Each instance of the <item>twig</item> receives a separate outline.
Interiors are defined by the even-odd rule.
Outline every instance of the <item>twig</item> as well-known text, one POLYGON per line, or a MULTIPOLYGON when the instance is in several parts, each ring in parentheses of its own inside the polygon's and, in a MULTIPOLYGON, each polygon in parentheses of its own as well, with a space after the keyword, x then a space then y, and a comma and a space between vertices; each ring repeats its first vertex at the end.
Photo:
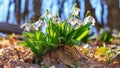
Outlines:
POLYGON ((84 61, 84 59, 75 46, 74 47, 75 49, 82 60, 83 62, 87 67, 88 68, 89 68, 88 64, 84 61))
POLYGON ((21 59, 18 51, 15 47, 14 49, 17 53, 18 59, 21 59))

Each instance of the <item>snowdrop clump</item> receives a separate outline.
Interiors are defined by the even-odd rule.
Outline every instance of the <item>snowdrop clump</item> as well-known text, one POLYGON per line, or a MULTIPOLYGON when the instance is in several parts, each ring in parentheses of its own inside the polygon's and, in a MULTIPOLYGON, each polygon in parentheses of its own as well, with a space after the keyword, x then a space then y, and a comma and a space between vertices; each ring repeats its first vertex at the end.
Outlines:
MULTIPOLYGON (((61 23, 61 20, 58 13, 54 16, 52 16, 52 14, 47 10, 46 9, 46 13, 42 15, 40 19, 34 23, 26 23, 22 25, 21 24, 21 28, 24 28, 25 31, 36 30, 38 31, 40 27, 44 26, 47 27, 48 25, 48 20, 51 19, 52 19, 52 21, 54 24, 59 23, 61 23)), ((80 8, 77 7, 77 4, 75 4, 72 8, 70 16, 67 20, 68 23, 76 29, 78 28, 82 25, 84 25, 90 22, 92 22, 92 25, 95 25, 95 19, 91 16, 89 15, 86 17, 85 18, 83 21, 79 19, 80 17, 79 18, 80 8)))
POLYGON ((45 14, 40 17, 38 21, 34 22, 29 22, 29 21, 26 23, 22 25, 21 24, 21 28, 24 28, 25 30, 22 35, 23 37, 21 38, 25 41, 21 43, 22 46, 26 46, 30 48, 34 54, 36 59, 37 58, 38 58, 44 54, 47 54, 44 52, 54 51, 56 48, 57 50, 58 44, 71 45, 79 45, 81 40, 86 36, 88 35, 90 30, 90 26, 93 24, 95 24, 95 21, 93 17, 88 14, 87 15, 83 21, 81 20, 80 19, 79 14, 80 10, 77 6, 76 3, 72 8, 69 18, 64 21, 61 21, 61 20, 58 14, 54 15, 56 16, 52 16, 52 14, 47 10, 45 14), (47 28, 43 31, 47 31, 44 33, 41 28, 41 27, 45 27, 47 28))

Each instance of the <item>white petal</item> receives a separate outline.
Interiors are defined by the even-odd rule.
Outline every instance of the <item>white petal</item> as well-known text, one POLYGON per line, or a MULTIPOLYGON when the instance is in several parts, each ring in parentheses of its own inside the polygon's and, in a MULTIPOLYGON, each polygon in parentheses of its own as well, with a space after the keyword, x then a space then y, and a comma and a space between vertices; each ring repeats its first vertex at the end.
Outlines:
POLYGON ((72 17, 70 18, 69 18, 67 22, 71 24, 73 27, 75 25, 74 18, 72 17))
POLYGON ((38 20, 38 21, 32 24, 32 25, 35 30, 39 30, 37 29, 41 26, 45 26, 43 24, 45 23, 41 20, 38 20))
POLYGON ((79 19, 75 19, 75 25, 74 26, 76 30, 78 27, 80 27, 80 26, 82 23, 83 22, 79 19))
POLYGON ((26 26, 26 23, 25 23, 21 25, 20 28, 22 28, 26 26))
POLYGON ((52 14, 50 12, 47 16, 49 17, 47 18, 51 18, 52 16, 52 14))
POLYGON ((59 23, 60 23, 60 18, 53 17, 53 22, 54 24, 59 23))
POLYGON ((95 25, 95 19, 91 16, 89 16, 84 19, 84 24, 86 24, 90 22, 92 22, 92 25, 95 25))
POLYGON ((78 15, 80 11, 80 9, 79 8, 75 8, 74 11, 75 15, 78 15))
POLYGON ((26 32, 27 31, 30 31, 31 27, 31 24, 27 24, 25 27, 26 32))

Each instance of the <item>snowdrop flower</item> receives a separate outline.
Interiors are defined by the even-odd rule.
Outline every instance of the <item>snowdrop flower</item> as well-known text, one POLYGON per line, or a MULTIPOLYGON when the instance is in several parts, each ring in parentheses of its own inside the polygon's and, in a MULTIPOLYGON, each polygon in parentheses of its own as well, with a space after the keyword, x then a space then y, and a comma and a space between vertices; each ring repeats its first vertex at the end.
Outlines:
POLYGON ((79 15, 80 9, 78 8, 74 8, 73 10, 75 15, 78 16, 78 13, 79 15))
POLYGON ((70 17, 67 21, 69 23, 73 26, 75 25, 74 21, 74 17, 70 17))
POLYGON ((74 27, 77 28, 82 24, 82 21, 79 19, 75 18, 72 16, 66 21, 69 23, 74 27))
POLYGON ((52 15, 49 11, 47 14, 48 19, 49 18, 53 17, 52 16, 52 15))
POLYGON ((45 14, 42 15, 43 19, 44 18, 48 17, 46 18, 52 18, 52 13, 48 11, 48 8, 45 13, 45 14))
POLYGON ((79 19, 75 19, 74 23, 75 22, 74 28, 76 29, 80 27, 81 24, 82 26, 82 21, 79 19))
POLYGON ((90 22, 92 22, 92 25, 95 25, 95 19, 91 16, 89 16, 85 18, 84 21, 84 25, 90 22))
POLYGON ((21 25, 20 28, 24 28, 27 24, 28 23, 25 23, 21 25))
POLYGON ((79 16, 78 15, 80 11, 80 8, 77 8, 77 4, 76 4, 72 7, 72 11, 71 11, 75 16, 79 16))
POLYGON ((48 27, 47 21, 46 23, 44 20, 43 26, 48 27))
POLYGON ((30 31, 31 27, 31 24, 29 22, 25 27, 26 32, 27 31, 30 31))
POLYGON ((30 31, 31 27, 31 24, 30 23, 26 23, 22 25, 21 24, 20 28, 24 28, 26 31, 30 31))
POLYGON ((35 30, 39 30, 38 29, 41 25, 42 21, 40 20, 38 20, 38 21, 32 24, 32 25, 35 30))
POLYGON ((56 14, 53 18, 53 23, 60 23, 60 20, 62 19, 60 19, 58 14, 56 14))
POLYGON ((46 22, 41 20, 38 20, 38 21, 32 24, 32 25, 35 30, 39 30, 39 27, 43 26, 47 27, 48 26, 46 22))
POLYGON ((62 19, 58 18, 53 18, 53 23, 60 23, 60 20, 62 19))

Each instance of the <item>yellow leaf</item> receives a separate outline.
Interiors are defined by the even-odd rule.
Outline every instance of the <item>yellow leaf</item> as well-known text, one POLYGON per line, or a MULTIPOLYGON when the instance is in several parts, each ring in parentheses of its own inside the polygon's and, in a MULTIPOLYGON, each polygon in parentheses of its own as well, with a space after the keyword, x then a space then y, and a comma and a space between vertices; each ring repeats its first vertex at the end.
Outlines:
POLYGON ((106 52, 106 48, 102 47, 101 47, 96 51, 96 55, 100 56, 101 55, 105 54, 106 52))

